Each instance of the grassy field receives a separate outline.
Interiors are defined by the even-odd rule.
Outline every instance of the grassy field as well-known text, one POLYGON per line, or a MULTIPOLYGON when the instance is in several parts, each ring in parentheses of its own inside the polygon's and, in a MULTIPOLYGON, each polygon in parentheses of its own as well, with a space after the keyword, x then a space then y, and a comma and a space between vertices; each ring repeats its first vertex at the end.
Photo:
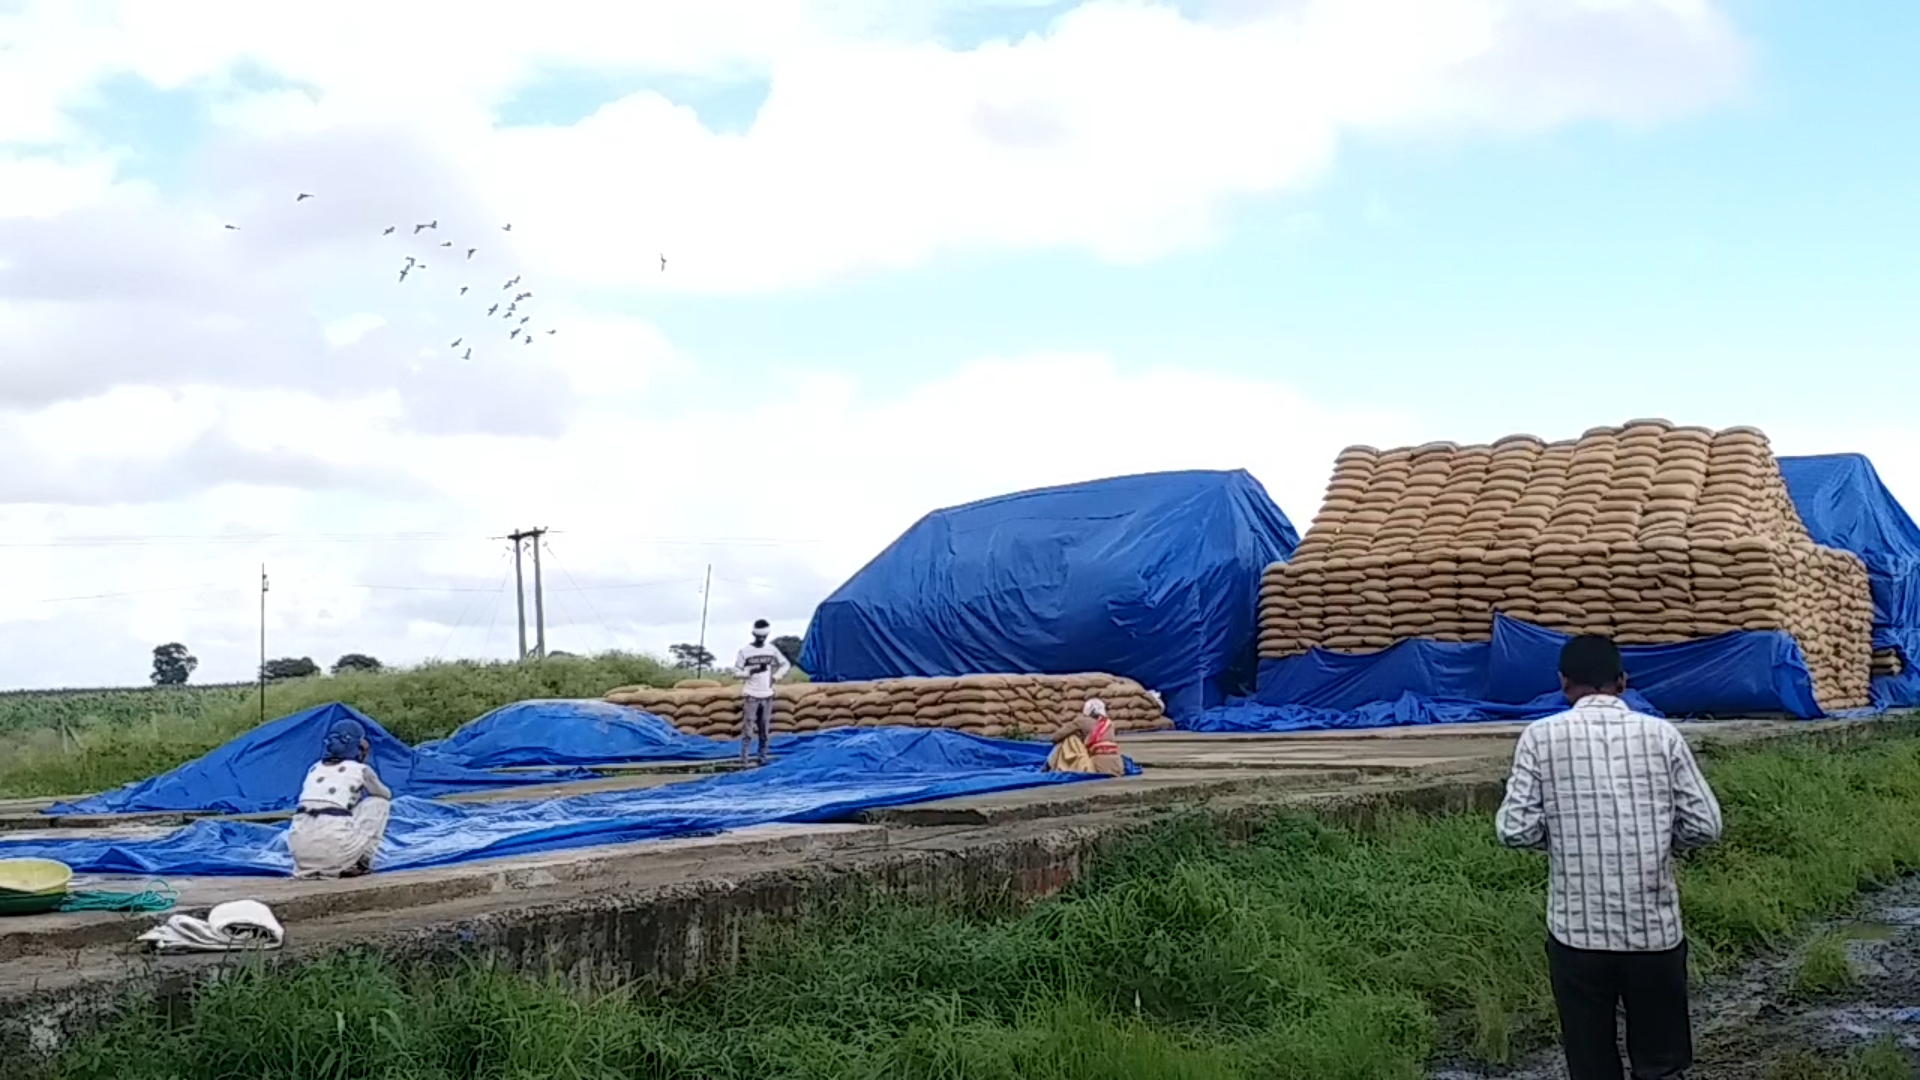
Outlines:
MULTIPOLYGON (((0 695, 0 737, 10 742, 9 752, 0 763, 0 797, 77 794, 102 790, 173 768, 257 725, 261 707, 254 687, 220 687, 0 695)), ((459 725, 501 705, 536 697, 597 698, 616 686, 638 684, 668 685, 689 675, 644 655, 609 653, 587 657, 554 657, 538 663, 452 662, 379 672, 307 677, 268 685, 265 716, 273 718, 334 700, 359 708, 406 742, 443 736, 459 725)))
MULTIPOLYGON (((1552 1038, 1543 942, 1544 859, 1499 848, 1484 815, 1392 820, 1364 833, 1281 816, 1245 844, 1230 845, 1194 819, 1106 859, 1068 895, 1020 910, 953 910, 872 897, 825 916, 751 935, 741 968, 688 989, 590 995, 489 970, 400 969, 350 955, 284 975, 244 974, 208 990, 172 1025, 143 1012, 68 1052, 48 1074, 55 1080, 196 1080, 217 1077, 297 1077, 310 1080, 498 1078, 857 1078, 925 1080, 1414 1079, 1440 1058, 1511 1061, 1552 1038)), ((1810 745, 1709 753, 1707 767, 1727 810, 1728 840, 1683 866, 1686 917, 1702 974, 1725 973, 1752 951, 1783 944, 1811 917, 1844 907, 1862 887, 1920 868, 1920 733, 1890 725, 1881 739, 1841 749, 1810 745)), ((1867 1057, 1821 1077, 1887 1075, 1867 1057)))

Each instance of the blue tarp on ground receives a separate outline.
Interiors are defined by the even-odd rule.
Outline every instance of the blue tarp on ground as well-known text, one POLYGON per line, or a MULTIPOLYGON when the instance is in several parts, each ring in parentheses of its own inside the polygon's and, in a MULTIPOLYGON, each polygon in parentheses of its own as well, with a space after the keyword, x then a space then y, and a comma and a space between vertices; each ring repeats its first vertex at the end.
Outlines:
POLYGON ((1174 472, 1130 476, 1018 493, 929 513, 830 596, 817 610, 805 635, 799 666, 817 681, 994 673, 1109 673, 1133 679, 1162 694, 1169 715, 1178 720, 1243 688, 1252 676, 1258 587, 1263 568, 1290 555, 1299 538, 1290 522, 1251 474, 1239 470, 1174 472))
POLYGON ((721 760, 738 753, 738 742, 725 742, 682 733, 667 720, 638 709, 598 700, 546 699, 511 703, 465 724, 445 739, 419 744, 416 753, 472 769, 528 767, 583 766, 599 764, 721 760))
POLYGON ((1886 487, 1869 460, 1859 453, 1779 458, 1780 471, 1800 517, 1816 543, 1853 552, 1862 559, 1868 569, 1875 612, 1874 647, 1900 649, 1907 669, 1901 676, 1875 678, 1872 689, 1875 705, 1884 708, 1920 707, 1920 529, 1886 487))
MULTIPOLYGON (((1205 714, 1183 726, 1196 730, 1295 730, 1537 718, 1565 707, 1558 693, 1558 654, 1569 635, 1496 614, 1490 643, 1444 643, 1410 638, 1376 654, 1346 655, 1317 650, 1302 656, 1262 662, 1254 699, 1205 714)), ((1624 647, 1622 651, 1635 699, 1661 715, 1686 716, 1713 713, 1784 713, 1805 719, 1821 716, 1802 652, 1789 635, 1776 631, 1731 633, 1669 645, 1624 647)))
MULTIPOLYGON (((1039 771, 1050 749, 1047 744, 983 739, 952 731, 893 728, 849 728, 798 738, 790 755, 759 769, 637 791, 609 792, 538 801, 450 804, 415 798, 397 799, 375 870, 416 869, 486 859, 666 837, 698 835, 759 824, 840 820, 865 809, 1037 786, 1090 781, 1095 777, 1039 771)), ((152 840, 73 839, 0 842, 0 858, 29 857, 56 859, 83 873, 255 876, 290 873, 284 826, 205 820, 152 840)))
POLYGON ((315 762, 330 726, 340 717, 356 719, 366 728, 371 750, 369 762, 397 795, 431 798, 463 791, 493 789, 576 778, 587 774, 575 771, 509 775, 489 773, 439 758, 421 755, 364 715, 344 704, 331 703, 271 721, 169 772, 72 803, 56 804, 45 812, 56 815, 173 812, 261 813, 291 809, 307 769, 315 762))

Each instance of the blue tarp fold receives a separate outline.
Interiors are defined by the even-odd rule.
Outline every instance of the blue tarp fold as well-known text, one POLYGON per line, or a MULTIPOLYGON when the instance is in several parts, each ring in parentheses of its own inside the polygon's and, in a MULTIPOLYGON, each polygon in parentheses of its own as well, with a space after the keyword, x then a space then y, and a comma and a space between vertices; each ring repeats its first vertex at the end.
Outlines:
MULTIPOLYGON (((1557 687, 1558 654, 1570 635, 1496 614, 1489 643, 1447 643, 1408 638, 1379 653, 1354 656, 1321 651, 1262 663, 1254 699, 1208 712, 1183 726, 1202 731, 1297 730, 1538 718, 1566 707, 1557 687)), ((1731 633, 1669 645, 1626 647, 1622 649, 1634 701, 1659 715, 1688 716, 1709 713, 1784 713, 1805 719, 1821 716, 1803 655, 1789 634, 1774 631, 1731 633)))
POLYGON ((1902 675, 1873 679, 1873 705, 1882 708, 1912 708, 1920 704, 1920 593, 1920 529, 1884 484, 1868 458, 1859 453, 1779 458, 1779 466, 1794 505, 1813 539, 1821 545, 1851 551, 1862 559, 1868 571, 1874 607, 1874 646, 1900 650, 1908 668, 1902 675))
POLYGON ((1239 470, 1146 474, 1018 493, 942 510, 924 517, 821 604, 808 627, 799 666, 817 681, 998 673, 1109 673, 1133 679, 1162 694, 1169 715, 1178 720, 1243 689, 1252 678, 1258 587, 1263 568, 1290 555, 1299 540, 1293 526, 1251 474, 1239 470))
MULTIPOLYGON (((417 869, 479 860, 665 837, 700 835, 758 824, 841 820, 865 809, 1022 788, 1087 781, 1096 777, 1041 772, 1048 744, 984 739, 953 731, 894 728, 848 728, 797 738, 791 754, 762 768, 637 791, 608 792, 536 801, 452 804, 416 798, 397 798, 375 870, 417 869)), ((56 859, 83 873, 183 876, 259 876, 291 873, 284 826, 204 820, 152 840, 77 839, 0 842, 0 858, 27 857, 56 859)))
POLYGON ((291 809, 307 769, 316 761, 326 733, 338 718, 352 718, 365 726, 371 748, 370 763, 397 795, 431 798, 453 793, 561 781, 590 775, 578 770, 507 775, 485 772, 436 757, 419 754, 362 713, 336 701, 265 723, 199 758, 160 775, 72 803, 56 804, 45 812, 55 815, 172 812, 262 813, 291 809))
POLYGON ((665 719, 645 711, 600 700, 546 699, 513 703, 494 710, 460 727, 445 739, 419 744, 416 753, 471 769, 572 766, 621 763, 721 760, 739 753, 737 744, 682 733, 665 719))

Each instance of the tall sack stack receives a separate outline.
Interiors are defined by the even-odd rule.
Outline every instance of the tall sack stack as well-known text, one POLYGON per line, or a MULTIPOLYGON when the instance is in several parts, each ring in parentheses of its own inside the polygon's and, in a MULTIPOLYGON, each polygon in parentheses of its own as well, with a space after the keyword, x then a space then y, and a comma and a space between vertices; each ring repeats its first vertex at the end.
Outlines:
POLYGON ((1745 426, 1718 431, 1643 419, 1552 444, 1521 434, 1484 447, 1440 443, 1383 451, 1357 445, 1339 454, 1323 506, 1290 561, 1269 567, 1263 578, 1260 618, 1261 658, 1279 659, 1318 647, 1348 653, 1376 651, 1408 637, 1457 642, 1488 640, 1494 611, 1570 633, 1607 633, 1623 644, 1662 644, 1737 630, 1787 630, 1802 645, 1821 705, 1829 710, 1867 705, 1872 613, 1866 570, 1856 555, 1815 545, 1795 511, 1764 433, 1745 426))
MULTIPOLYGON (((946 678, 910 678, 856 682, 783 684, 776 686, 772 729, 778 733, 808 732, 844 726, 901 726, 950 729, 987 737, 1040 736, 1079 715, 1087 698, 1103 699, 1116 728, 1122 731, 1166 730, 1174 727, 1160 706, 1137 681, 1102 674, 1058 675, 974 675, 946 678)), ((670 689, 636 686, 609 691, 607 701, 637 707, 667 719, 684 733, 730 738, 740 735, 742 699, 740 686, 682 684, 670 689)))

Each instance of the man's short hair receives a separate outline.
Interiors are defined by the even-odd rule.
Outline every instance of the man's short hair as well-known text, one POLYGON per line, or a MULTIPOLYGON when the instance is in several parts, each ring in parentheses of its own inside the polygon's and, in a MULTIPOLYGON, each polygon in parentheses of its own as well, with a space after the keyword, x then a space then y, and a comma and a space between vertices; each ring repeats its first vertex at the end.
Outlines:
POLYGON ((768 621, 764 619, 757 619, 753 625, 753 629, 757 631, 763 631, 769 629, 770 625, 768 621))
POLYGON ((1573 637, 1562 649, 1559 661, 1559 673, 1572 685, 1599 689, 1612 685, 1624 675, 1623 663, 1620 651, 1609 636, 1590 634, 1573 637))

